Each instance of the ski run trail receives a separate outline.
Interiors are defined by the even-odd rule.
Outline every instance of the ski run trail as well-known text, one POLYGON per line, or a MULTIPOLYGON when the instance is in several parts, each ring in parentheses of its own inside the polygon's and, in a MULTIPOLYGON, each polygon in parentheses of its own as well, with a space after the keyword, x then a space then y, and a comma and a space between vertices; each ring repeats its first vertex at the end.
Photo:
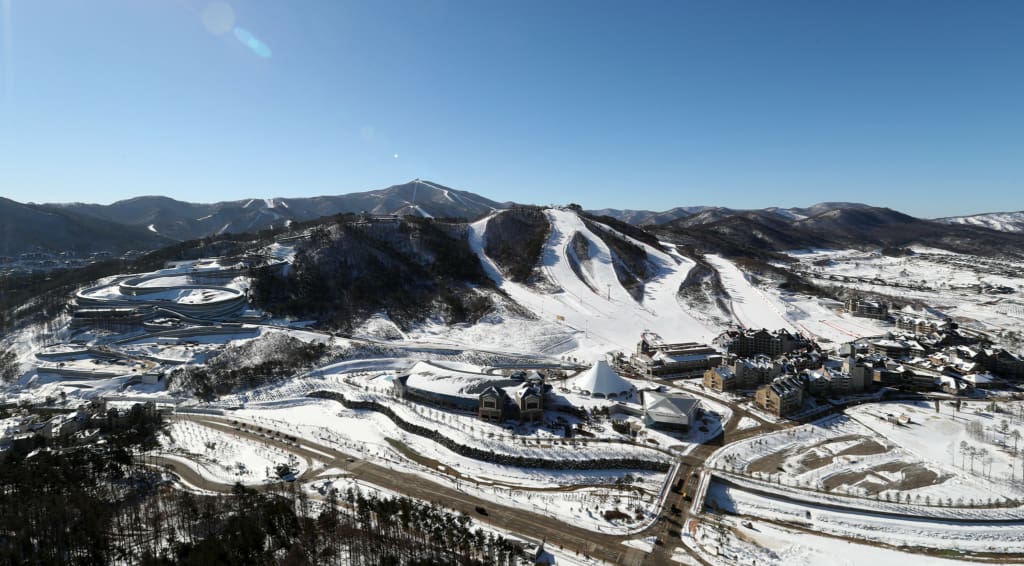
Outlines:
POLYGON ((733 263, 717 255, 708 254, 704 257, 719 273, 723 286, 730 295, 732 312, 735 319, 744 327, 757 329, 764 328, 771 330, 784 328, 790 331, 796 330, 790 322, 781 314, 780 309, 766 294, 751 284, 741 270, 733 263))
POLYGON ((615 272, 612 253, 604 241, 589 229, 574 211, 550 209, 545 211, 552 231, 542 251, 540 269, 554 287, 550 289, 534 288, 506 279, 498 267, 486 254, 484 236, 490 216, 473 223, 469 232, 470 246, 480 259, 489 277, 516 302, 530 310, 542 320, 563 325, 574 334, 579 347, 575 352, 583 359, 597 360, 610 350, 632 351, 644 330, 655 331, 668 341, 710 341, 721 329, 707 327, 693 316, 677 299, 677 290, 695 263, 675 252, 665 252, 616 232, 619 236, 643 248, 656 273, 646 282, 642 301, 636 301, 620 283, 615 272), (571 242, 577 233, 585 239, 588 249, 587 258, 577 258, 571 242), (580 277, 573 268, 575 261, 580 267, 580 277))

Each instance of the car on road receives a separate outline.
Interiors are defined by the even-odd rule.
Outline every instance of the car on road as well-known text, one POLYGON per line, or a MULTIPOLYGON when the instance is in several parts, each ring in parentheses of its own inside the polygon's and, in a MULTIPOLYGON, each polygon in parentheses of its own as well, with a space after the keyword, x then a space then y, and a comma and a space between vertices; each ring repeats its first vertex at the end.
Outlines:
POLYGON ((484 516, 488 516, 488 512, 485 507, 481 506, 475 506, 475 511, 479 514, 484 516))

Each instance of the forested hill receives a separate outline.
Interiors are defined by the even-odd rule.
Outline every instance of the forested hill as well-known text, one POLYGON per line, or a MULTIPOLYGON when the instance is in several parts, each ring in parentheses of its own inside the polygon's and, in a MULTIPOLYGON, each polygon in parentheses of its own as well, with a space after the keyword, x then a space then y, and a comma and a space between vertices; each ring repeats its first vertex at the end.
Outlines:
POLYGON ((522 548, 501 537, 471 528, 468 516, 453 514, 426 503, 403 497, 382 498, 352 490, 324 492, 324 505, 315 502, 294 483, 278 482, 263 492, 237 485, 230 493, 214 494, 171 488, 150 461, 132 454, 155 445, 159 421, 150 420, 134 411, 129 429, 106 435, 106 442, 80 446, 47 446, 47 440, 37 436, 33 445, 10 448, 0 471, 0 564, 135 564, 153 566, 232 564, 268 565, 301 564, 364 566, 387 564, 449 565, 516 564, 522 548))
POLYGON ((276 315, 314 319, 329 328, 347 329, 353 320, 384 310, 398 323, 416 321, 439 313, 449 324, 475 319, 491 307, 490 293, 480 292, 493 286, 466 241, 464 223, 449 223, 414 217, 363 222, 343 216, 339 221, 322 225, 314 229, 308 239, 300 243, 293 266, 284 274, 266 271, 253 280, 253 297, 258 306, 276 315))

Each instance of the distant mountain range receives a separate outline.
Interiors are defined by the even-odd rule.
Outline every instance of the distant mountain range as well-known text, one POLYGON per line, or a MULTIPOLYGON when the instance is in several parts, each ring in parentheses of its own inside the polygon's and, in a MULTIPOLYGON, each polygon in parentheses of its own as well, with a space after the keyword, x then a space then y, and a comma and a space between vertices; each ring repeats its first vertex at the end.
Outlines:
POLYGON ((62 208, 42 205, 24 204, 0 197, 0 256, 12 256, 31 251, 59 252, 70 251, 79 254, 106 251, 118 253, 134 249, 154 249, 172 244, 173 240, 139 227, 116 224, 91 216, 64 210, 62 208))
POLYGON ((452 217, 474 219, 504 205, 469 192, 455 190, 422 180, 413 181, 379 190, 338 195, 301 198, 251 199, 204 204, 189 203, 158 196, 144 196, 104 205, 78 203, 47 205, 52 208, 137 227, 176 240, 186 240, 227 233, 243 233, 284 226, 293 221, 304 221, 342 213, 358 213, 410 215, 429 217, 452 217))
POLYGON ((769 213, 785 219, 798 220, 817 215, 823 212, 837 209, 865 207, 868 205, 845 202, 824 202, 805 208, 785 208, 773 207, 762 209, 732 209, 723 207, 703 206, 679 207, 660 212, 645 210, 628 210, 606 209, 588 211, 593 214, 610 216, 619 220, 640 226, 649 225, 659 225, 682 220, 684 225, 700 225, 747 213, 769 213))
MULTIPOLYGON (((301 198, 251 199, 204 204, 185 202, 158 196, 139 197, 104 205, 78 203, 56 204, 22 204, 0 197, 0 255, 14 255, 28 251, 119 252, 154 249, 181 241, 228 233, 252 232, 343 213, 389 214, 473 220, 514 203, 494 201, 471 192, 452 189, 432 182, 419 179, 384 189, 333 196, 301 198)), ((826 202, 803 208, 773 208, 746 210, 707 206, 679 207, 664 211, 603 209, 588 212, 675 236, 700 245, 720 248, 725 252, 790 249, 807 247, 935 245, 974 253, 992 246, 1021 246, 1016 236, 1024 233, 1024 212, 998 213, 931 220, 918 219, 892 210, 845 202, 826 202)))
POLYGON ((142 196, 105 205, 78 203, 48 204, 23 204, 0 197, 0 255, 12 256, 31 251, 56 252, 63 251, 88 252, 105 251, 120 253, 130 250, 147 250, 159 248, 175 242, 228 233, 244 233, 285 226, 291 222, 312 220, 341 213, 389 214, 474 219, 512 203, 499 203, 469 192, 456 190, 423 180, 416 180, 379 190, 340 195, 299 198, 252 199, 205 204, 185 202, 161 196, 142 196))
POLYGON ((978 226, 995 230, 1007 232, 1024 233, 1024 211, 1006 212, 988 213, 968 216, 950 217, 936 219, 937 222, 949 224, 960 224, 978 226))
POLYGON ((647 229, 705 248, 715 249, 727 254, 756 256, 763 253, 808 248, 890 248, 894 252, 913 245, 939 248, 957 252, 981 255, 1024 254, 1024 234, 999 231, 968 224, 948 223, 916 218, 891 209, 851 203, 824 203, 803 209, 772 209, 737 211, 711 209, 647 229))

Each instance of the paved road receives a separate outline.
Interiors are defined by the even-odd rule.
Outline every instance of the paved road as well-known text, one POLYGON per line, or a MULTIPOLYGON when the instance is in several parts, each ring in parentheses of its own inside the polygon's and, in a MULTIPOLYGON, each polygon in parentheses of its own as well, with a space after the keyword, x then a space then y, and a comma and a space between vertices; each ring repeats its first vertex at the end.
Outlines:
MULTIPOLYGON (((732 413, 730 419, 725 423, 722 434, 710 441, 699 446, 690 453, 679 458, 682 464, 679 474, 674 480, 681 478, 686 481, 689 474, 699 474, 706 460, 717 450, 723 446, 765 433, 788 428, 795 425, 788 423, 772 423, 738 404, 725 401, 687 388, 688 394, 707 399, 715 403, 728 405, 732 413), (738 425, 745 417, 758 422, 757 426, 739 430, 738 425)), ((647 564, 670 564, 673 549, 682 546, 680 541, 681 531, 687 520, 691 518, 691 506, 681 489, 678 493, 673 491, 659 512, 659 517, 654 527, 643 535, 648 536, 657 536, 665 544, 658 546, 647 558, 647 564)), ((676 387, 673 382, 666 380, 655 380, 667 386, 676 387)), ((689 555, 702 563, 708 563, 687 549, 689 555)), ((686 493, 692 497, 694 493, 686 493)))
MULTIPOLYGON (((253 430, 257 425, 241 428, 236 425, 234 419, 202 414, 191 414, 172 417, 197 422, 218 430, 275 446, 309 460, 324 461, 327 466, 346 470, 356 479, 422 500, 433 501, 445 507, 468 514, 485 523, 574 552, 613 564, 630 565, 648 565, 673 564, 671 557, 673 549, 680 546, 680 530, 690 515, 690 506, 681 493, 672 491, 659 509, 656 521, 641 533, 629 537, 600 533, 569 525, 562 521, 523 509, 504 506, 474 496, 418 476, 371 463, 306 438, 301 438, 298 445, 276 437, 269 437, 253 430), (656 536, 662 543, 649 553, 621 545, 624 540, 656 536), (480 505, 488 510, 488 516, 480 516, 475 510, 480 505)), ((729 404, 733 415, 725 425, 723 434, 679 458, 681 464, 675 476, 666 479, 673 486, 681 477, 685 483, 690 473, 698 473, 707 459, 721 446, 773 430, 779 430, 793 425, 771 423, 739 406, 729 404), (740 431, 737 424, 745 417, 756 420, 760 425, 740 431)), ((200 488, 218 492, 229 492, 232 486, 217 483, 186 468, 179 463, 175 468, 183 480, 200 488)), ((299 480, 313 479, 308 470, 299 480)), ((724 403, 719 399, 711 398, 715 403, 724 403)))
MULTIPOLYGON (((644 552, 621 545, 623 541, 651 535, 647 532, 629 537, 599 533, 573 526, 562 521, 519 508, 512 508, 459 491, 419 476, 377 465, 304 438, 300 439, 297 447, 283 440, 265 436, 247 428, 237 428, 230 418, 193 414, 186 416, 177 415, 171 418, 191 421, 254 441, 266 443, 301 456, 327 462, 327 466, 346 470, 356 479, 418 499, 436 502, 440 505, 472 516, 479 521, 538 540, 546 540, 548 544, 614 564, 631 565, 668 563, 650 560, 644 552), (477 505, 486 508, 489 515, 483 516, 475 512, 477 505)), ((179 461, 174 470, 186 482, 202 489, 217 492, 229 492, 232 486, 219 483, 187 469, 179 461)), ((157 457, 161 463, 174 465, 175 461, 157 457)))

